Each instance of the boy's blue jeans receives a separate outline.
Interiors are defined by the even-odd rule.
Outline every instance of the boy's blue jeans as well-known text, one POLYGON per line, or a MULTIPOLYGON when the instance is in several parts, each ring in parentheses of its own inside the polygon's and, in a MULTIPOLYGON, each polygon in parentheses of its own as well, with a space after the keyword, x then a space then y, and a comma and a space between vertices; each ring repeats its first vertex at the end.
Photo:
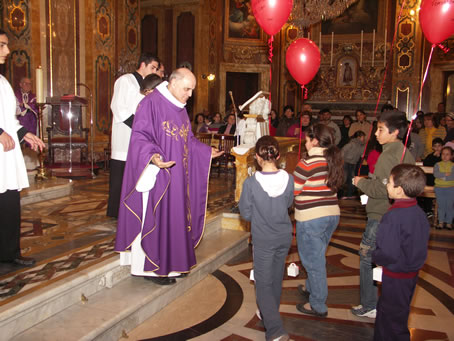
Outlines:
POLYGON ((376 308, 377 300, 377 286, 374 284, 373 277, 372 252, 376 249, 376 235, 379 224, 378 220, 368 218, 360 246, 359 254, 360 256, 360 304, 367 310, 371 310, 376 308))
POLYGON ((301 261, 308 275, 306 282, 306 290, 310 293, 309 300, 312 309, 322 314, 327 311, 326 301, 328 294, 326 267, 326 250, 332 235, 336 228, 339 222, 339 216, 327 216, 307 221, 296 221, 296 227, 298 250, 301 261))

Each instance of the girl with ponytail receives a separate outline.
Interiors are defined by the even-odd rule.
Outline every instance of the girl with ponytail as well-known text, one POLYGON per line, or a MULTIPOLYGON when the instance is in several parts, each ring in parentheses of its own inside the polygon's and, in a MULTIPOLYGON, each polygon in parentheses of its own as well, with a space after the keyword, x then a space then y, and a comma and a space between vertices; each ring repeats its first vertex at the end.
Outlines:
POLYGON ((259 309, 257 314, 263 321, 266 331, 266 340, 289 340, 288 335, 283 326, 279 311, 282 283, 285 266, 285 262, 292 240, 292 225, 288 213, 288 209, 293 203, 293 191, 294 185, 292 176, 285 171, 277 168, 276 161, 280 158, 278 141, 270 136, 263 136, 256 142, 256 160, 262 171, 256 171, 254 175, 246 179, 244 183, 239 203, 241 216, 246 220, 251 222, 251 231, 253 247, 253 265, 257 304, 259 309))
POLYGON ((327 310, 326 301, 328 293, 327 285, 325 252, 331 237, 339 222, 340 211, 337 199, 337 193, 343 184, 343 162, 340 150, 335 145, 334 133, 330 127, 322 124, 318 124, 306 130, 306 141, 305 145, 307 152, 299 162, 294 172, 295 190, 294 188, 296 229, 299 256, 308 275, 305 286, 299 285, 298 290, 306 302, 297 304, 296 308, 303 313, 321 317, 327 317, 327 310))

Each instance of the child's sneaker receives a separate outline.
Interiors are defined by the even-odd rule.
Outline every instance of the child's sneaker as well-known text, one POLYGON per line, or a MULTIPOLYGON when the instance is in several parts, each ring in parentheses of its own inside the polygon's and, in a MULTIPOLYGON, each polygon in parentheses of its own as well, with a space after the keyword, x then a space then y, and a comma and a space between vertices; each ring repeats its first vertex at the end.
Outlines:
POLYGON ((353 307, 351 310, 352 314, 356 316, 361 317, 376 318, 376 309, 370 309, 368 310, 362 307, 364 306, 361 305, 360 305, 353 307))
POLYGON ((256 315, 260 321, 261 319, 262 321, 262 316, 260 311, 257 307, 256 311, 256 315))

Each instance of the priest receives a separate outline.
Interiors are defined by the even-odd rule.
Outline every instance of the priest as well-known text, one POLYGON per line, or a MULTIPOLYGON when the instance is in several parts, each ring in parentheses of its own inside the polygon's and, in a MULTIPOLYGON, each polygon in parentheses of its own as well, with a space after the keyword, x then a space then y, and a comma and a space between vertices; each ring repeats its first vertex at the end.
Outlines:
POLYGON ((209 174, 212 157, 217 157, 223 153, 198 141, 193 134, 185 106, 196 85, 196 79, 190 70, 181 67, 171 74, 168 82, 162 83, 140 103, 135 116, 123 180, 115 250, 120 252, 120 264, 131 265, 131 274, 143 277, 161 285, 175 284, 175 277, 186 274, 196 265, 195 248, 200 242, 204 231, 209 174))
POLYGON ((19 84, 19 89, 16 90, 15 94, 17 101, 19 109, 17 113, 20 124, 27 129, 30 133, 36 134, 37 130, 38 108, 36 100, 36 95, 32 93, 32 83, 30 78, 23 77, 19 84))

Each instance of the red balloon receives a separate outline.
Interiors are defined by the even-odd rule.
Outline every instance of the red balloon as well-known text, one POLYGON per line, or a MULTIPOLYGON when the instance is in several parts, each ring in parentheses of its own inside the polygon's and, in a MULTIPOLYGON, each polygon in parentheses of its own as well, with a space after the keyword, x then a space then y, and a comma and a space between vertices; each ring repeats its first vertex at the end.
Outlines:
POLYGON ((319 49, 313 41, 305 38, 300 38, 291 43, 286 53, 286 64, 289 71, 292 76, 299 84, 304 85, 310 82, 318 72, 320 65, 321 58, 319 49))
POLYGON ((293 5, 293 0, 252 0, 251 2, 252 10, 257 22, 264 31, 269 35, 273 35, 280 31, 282 27, 287 21, 292 9, 293 5))
POLYGON ((429 41, 433 44, 437 44, 449 38, 454 32, 454 2, 450 0, 446 1, 434 0, 422 0, 419 13, 420 24, 423 32, 428 41, 429 41))

